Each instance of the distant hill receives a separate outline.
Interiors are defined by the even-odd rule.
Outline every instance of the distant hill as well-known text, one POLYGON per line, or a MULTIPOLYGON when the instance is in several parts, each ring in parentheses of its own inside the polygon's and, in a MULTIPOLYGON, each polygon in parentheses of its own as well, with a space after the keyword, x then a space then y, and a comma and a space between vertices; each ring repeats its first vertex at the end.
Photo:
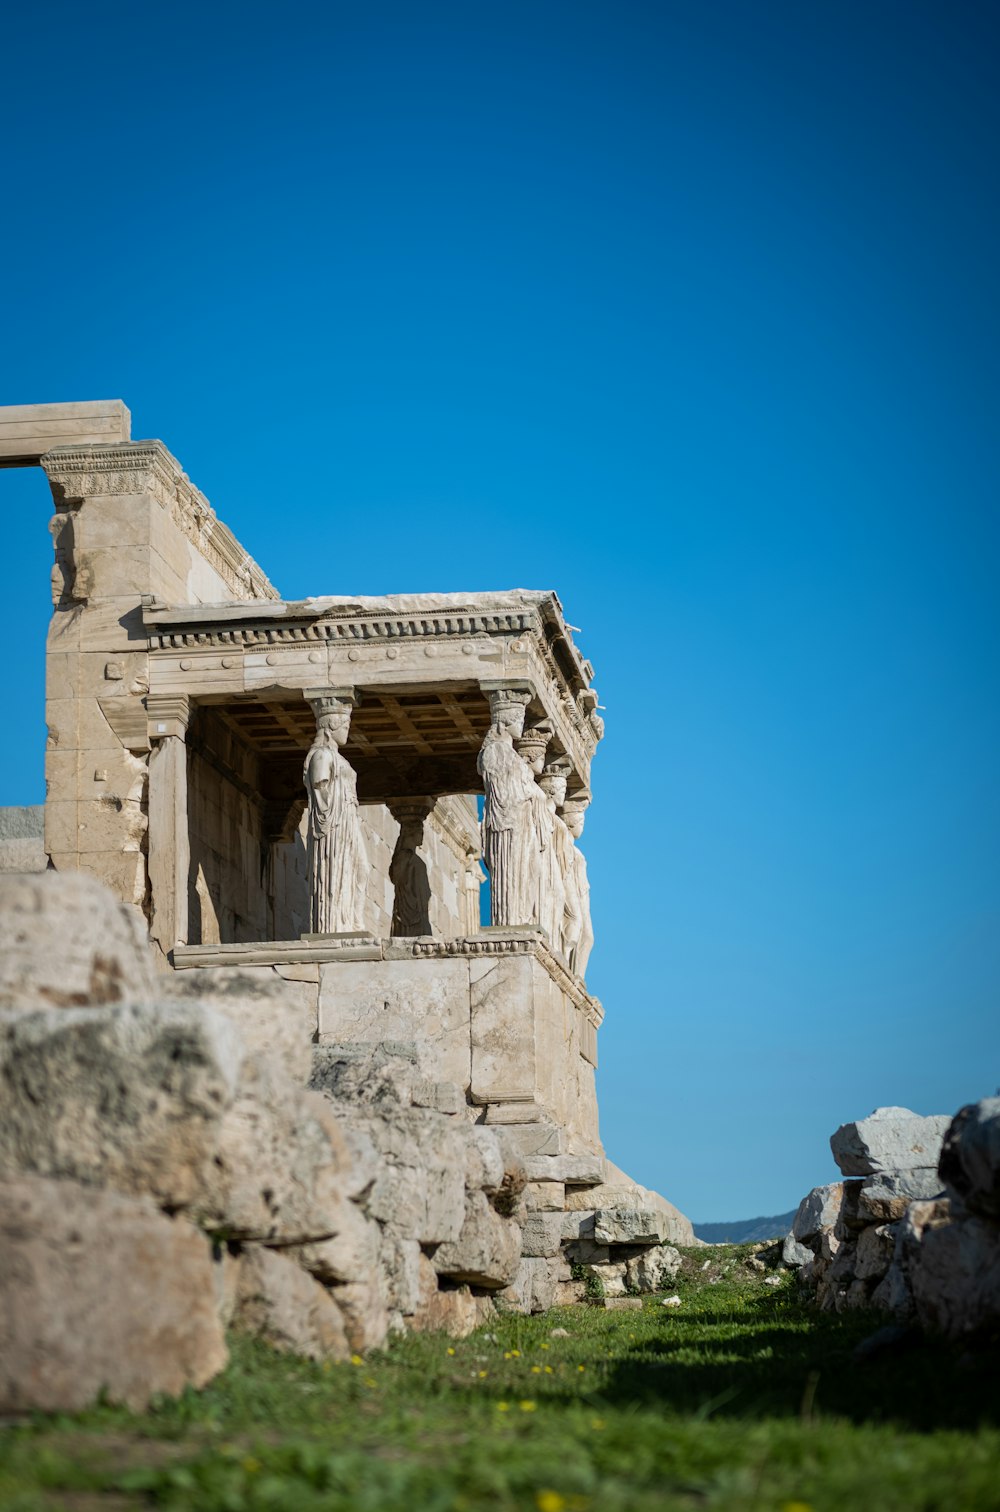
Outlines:
POLYGON ((728 1223, 693 1223, 695 1237, 709 1243, 744 1243, 764 1241, 786 1236, 791 1227, 796 1210, 772 1217, 760 1217, 728 1223))

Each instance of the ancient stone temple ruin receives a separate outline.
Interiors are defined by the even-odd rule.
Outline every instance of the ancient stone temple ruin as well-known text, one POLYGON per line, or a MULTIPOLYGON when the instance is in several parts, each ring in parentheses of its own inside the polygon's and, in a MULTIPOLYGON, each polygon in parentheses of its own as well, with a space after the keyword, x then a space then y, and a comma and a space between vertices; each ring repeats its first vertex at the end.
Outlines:
POLYGON ((523 590, 284 600, 160 441, 133 441, 123 403, 21 406, 0 411, 0 466, 41 465, 54 498, 53 611, 47 643, 45 855, 51 868, 95 875, 144 920, 161 970, 215 989, 234 971, 287 983, 315 1047, 349 1059, 377 1048, 409 1058, 427 1083, 459 1087, 469 1121, 496 1126, 524 1161, 529 1181, 525 1255, 568 1278, 562 1247, 587 1237, 610 1265, 615 1247, 691 1237, 687 1220, 607 1164, 600 1139, 595 1084, 601 1005, 585 986, 592 936, 586 863, 579 843, 591 794, 591 764, 603 731, 590 665, 576 646, 555 592, 523 590), (619 1213, 594 1239, 593 1214, 619 1213))

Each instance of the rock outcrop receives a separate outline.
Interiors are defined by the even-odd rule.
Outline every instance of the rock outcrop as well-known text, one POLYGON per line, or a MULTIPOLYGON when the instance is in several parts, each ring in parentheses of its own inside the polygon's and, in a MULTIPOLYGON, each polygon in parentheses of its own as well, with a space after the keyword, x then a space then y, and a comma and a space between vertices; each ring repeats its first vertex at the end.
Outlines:
POLYGON ((990 1098, 963 1108, 953 1117, 920 1118, 901 1109, 880 1109, 868 1119, 841 1127, 830 1142, 848 1180, 813 1191, 802 1201, 784 1250, 786 1263, 798 1265, 800 1278, 822 1308, 839 1311, 864 1305, 884 1309, 958 1341, 992 1337, 1000 1325, 1000 1098, 990 1098))
POLYGON ((521 1265, 524 1165, 488 1128, 474 1126, 463 1094, 448 1083, 427 1084, 403 1055, 313 1053, 293 984, 250 974, 155 977, 129 912, 87 877, 52 873, 0 879, 0 1172, 4 1266, 0 1267, 0 1411, 77 1410, 100 1396, 140 1408, 154 1395, 206 1383, 226 1362, 224 1326, 252 1333, 277 1348, 319 1359, 380 1347, 391 1328, 442 1327, 465 1333, 491 1313, 491 1297, 511 1283, 521 1265))

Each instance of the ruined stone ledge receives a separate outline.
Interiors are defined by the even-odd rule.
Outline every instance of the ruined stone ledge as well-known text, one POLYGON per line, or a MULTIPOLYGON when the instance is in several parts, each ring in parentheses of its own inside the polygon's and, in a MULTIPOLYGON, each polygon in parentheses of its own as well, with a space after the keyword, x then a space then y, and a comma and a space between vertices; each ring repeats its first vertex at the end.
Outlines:
POLYGON ((516 930, 488 927, 477 935, 447 939, 429 937, 397 938, 378 938, 361 933, 305 936, 295 940, 176 946, 171 957, 174 968, 273 966, 340 961, 384 961, 405 959, 525 955, 533 956, 570 1001, 581 1010, 595 1031, 603 1021, 604 1011, 600 1001, 588 994, 582 981, 574 975, 548 946, 542 933, 534 930, 516 930))

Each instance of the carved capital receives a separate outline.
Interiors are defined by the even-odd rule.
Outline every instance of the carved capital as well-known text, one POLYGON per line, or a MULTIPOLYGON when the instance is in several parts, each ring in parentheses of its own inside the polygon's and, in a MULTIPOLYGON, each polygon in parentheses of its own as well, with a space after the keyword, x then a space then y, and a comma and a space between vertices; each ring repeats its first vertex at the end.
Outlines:
POLYGON ((522 681, 512 682, 488 680, 479 682, 481 689, 487 696, 490 705, 491 723, 496 728, 507 727, 516 738, 522 735, 527 707, 536 696, 532 683, 522 681))
POLYGON ((401 825, 418 823, 422 824, 428 817, 435 804, 435 799, 428 797, 408 797, 389 800, 386 805, 395 820, 401 825))
POLYGON ((361 700, 353 688, 347 687, 305 688, 303 695, 312 708, 318 729, 325 724, 349 726, 353 710, 361 700))
POLYGON ((190 716, 190 699, 185 695, 149 695, 146 699, 147 730, 149 741, 155 742, 171 737, 185 739, 190 716))

